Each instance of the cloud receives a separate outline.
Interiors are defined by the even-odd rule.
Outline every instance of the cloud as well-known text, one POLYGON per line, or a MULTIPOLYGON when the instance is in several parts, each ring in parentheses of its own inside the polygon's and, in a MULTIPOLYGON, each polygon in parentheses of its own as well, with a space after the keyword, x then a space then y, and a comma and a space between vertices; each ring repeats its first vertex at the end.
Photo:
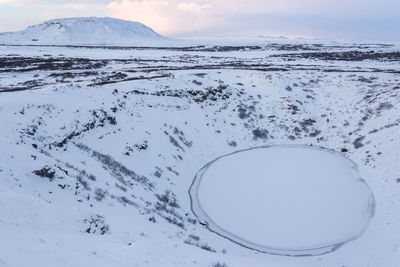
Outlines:
POLYGON ((157 0, 137 1, 125 0, 120 1, 115 1, 107 5, 110 12, 111 16, 129 20, 138 21, 143 23, 153 28, 163 34, 172 34, 181 33, 187 31, 203 29, 216 24, 221 19, 213 15, 212 9, 214 9, 213 4, 201 1, 192 2, 173 0, 171 1, 157 0))
POLYGON ((180 0, 115 0, 107 5, 111 15, 115 17, 131 20, 140 21, 152 27, 163 34, 184 34, 190 32, 206 32, 209 28, 212 32, 219 28, 231 31, 229 25, 239 26, 236 20, 239 17, 245 18, 239 28, 252 27, 246 31, 251 31, 254 27, 250 16, 264 17, 266 21, 271 22, 269 18, 274 18, 286 25, 291 24, 295 28, 300 20, 307 24, 307 17, 310 23, 316 23, 315 28, 318 28, 318 18, 326 23, 330 20, 350 20, 375 18, 375 20, 384 19, 391 16, 396 16, 400 6, 400 0, 327 0, 323 1, 317 0, 205 0, 194 0, 190 1, 180 0))
POLYGON ((306 36, 350 36, 352 30, 355 37, 362 33, 367 37, 381 36, 384 32, 390 39, 390 34, 400 39, 398 30, 399 22, 398 10, 400 10, 400 0, 394 0, 265 0, 67 0, 0 0, 0 27, 4 27, 6 20, 2 20, 1 11, 8 17, 7 24, 10 29, 12 25, 31 22, 39 23, 44 20, 58 17, 95 16, 108 16, 141 22, 166 35, 173 35, 186 36, 191 33, 205 36, 210 34, 215 35, 255 35, 262 34, 306 36), (2 6, 12 7, 13 12, 4 11, 9 9, 2 6), (14 20, 9 19, 13 16, 14 20))
POLYGON ((214 7, 210 4, 207 4, 201 5, 197 3, 191 2, 187 3, 181 3, 177 4, 177 8, 185 12, 199 12, 205 9, 208 9, 214 7))
POLYGON ((244 14, 259 13, 261 4, 263 10, 274 11, 283 10, 282 4, 277 4, 270 0, 238 0, 234 1, 228 0, 194 0, 190 1, 180 0, 118 0, 110 3, 107 6, 112 16, 129 20, 139 21, 148 25, 163 34, 171 35, 172 34, 179 34, 207 29, 217 27, 227 23, 231 14, 244 14))
POLYGON ((112 1, 104 1, 86 0, 80 1, 76 0, 62 1, 52 0, 54 1, 46 0, 0 0, 0 32, 5 31, 10 31, 21 30, 31 25, 40 23, 46 20, 63 17, 92 16, 108 16, 110 11, 106 8, 106 4, 112 1))

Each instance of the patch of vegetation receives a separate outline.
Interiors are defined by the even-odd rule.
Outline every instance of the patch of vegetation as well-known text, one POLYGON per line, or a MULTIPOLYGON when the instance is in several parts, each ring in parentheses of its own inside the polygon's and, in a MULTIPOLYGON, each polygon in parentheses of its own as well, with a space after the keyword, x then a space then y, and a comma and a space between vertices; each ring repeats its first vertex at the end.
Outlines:
POLYGON ((256 129, 252 131, 253 135, 253 137, 255 140, 262 139, 268 139, 269 135, 269 134, 268 130, 264 129, 256 129))
POLYGON ((237 142, 233 141, 229 141, 231 142, 228 142, 228 145, 232 147, 236 147, 237 146, 237 142))
POLYGON ((102 110, 97 110, 99 111, 94 110, 92 113, 93 120, 90 122, 83 125, 83 129, 79 130, 80 131, 75 131, 67 135, 62 141, 52 144, 60 148, 64 147, 68 142, 68 141, 73 139, 73 138, 78 136, 95 128, 102 127, 104 127, 107 122, 112 125, 116 125, 117 123, 115 116, 113 116, 109 115, 106 111, 102 110))
POLYGON ((50 179, 51 180, 53 180, 55 175, 55 171, 50 167, 48 167, 46 166, 41 169, 37 170, 34 170, 33 173, 38 176, 50 179))
POLYGON ((95 200, 100 201, 98 202, 102 201, 105 197, 107 193, 106 191, 100 188, 96 188, 94 192, 95 196, 95 198, 94 196, 95 200))
POLYGON ((87 227, 85 230, 86 233, 94 234, 103 235, 109 232, 111 230, 110 229, 109 225, 105 223, 105 220, 103 216, 99 215, 94 215, 96 216, 92 216, 88 219, 85 219, 84 222, 87 226, 87 227))
POLYGON ((354 147, 357 149, 362 147, 365 145, 361 142, 365 139, 365 136, 361 136, 361 137, 356 138, 353 143, 354 147))
POLYGON ((177 202, 175 194, 169 190, 166 190, 164 194, 161 195, 157 194, 156 195, 157 199, 161 202, 173 208, 180 208, 180 206, 177 202))
POLYGON ((145 186, 149 189, 153 189, 154 187, 153 183, 151 183, 147 177, 138 175, 134 171, 129 169, 117 161, 109 155, 106 155, 93 150, 86 146, 82 144, 77 144, 78 148, 91 154, 91 156, 97 160, 102 163, 104 169, 106 170, 114 177, 124 186, 133 186, 132 180, 145 186), (130 178, 128 180, 124 178, 130 178))
POLYGON ((186 244, 195 246, 207 251, 214 253, 217 251, 206 243, 200 243, 200 237, 196 235, 190 234, 188 238, 183 242, 186 244))

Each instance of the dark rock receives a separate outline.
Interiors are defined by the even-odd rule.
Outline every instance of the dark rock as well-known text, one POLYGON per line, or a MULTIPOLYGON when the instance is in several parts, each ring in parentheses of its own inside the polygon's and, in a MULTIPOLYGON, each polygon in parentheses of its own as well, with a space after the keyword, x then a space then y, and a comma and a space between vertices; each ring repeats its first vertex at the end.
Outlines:
POLYGON ((51 180, 54 178, 55 173, 56 172, 52 170, 51 167, 43 167, 42 169, 38 170, 34 170, 33 173, 38 176, 48 178, 51 180))
POLYGON ((358 137, 358 138, 354 140, 353 144, 356 149, 363 147, 365 145, 361 142, 365 139, 365 136, 361 136, 363 137, 358 137))
POLYGON ((268 139, 268 134, 269 134, 268 130, 264 129, 255 129, 257 130, 253 130, 253 133, 252 131, 254 138, 255 139, 268 139))

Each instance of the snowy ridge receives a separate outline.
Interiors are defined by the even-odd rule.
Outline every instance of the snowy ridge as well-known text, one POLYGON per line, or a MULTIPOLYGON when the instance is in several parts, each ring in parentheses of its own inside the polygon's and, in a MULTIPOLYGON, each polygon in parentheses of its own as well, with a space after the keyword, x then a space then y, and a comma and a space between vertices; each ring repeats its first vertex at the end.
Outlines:
POLYGON ((61 45, 88 44, 135 44, 141 42, 148 41, 163 40, 164 38, 153 30, 141 23, 105 17, 106 18, 88 17, 82 17, 80 18, 66 18, 50 20, 37 25, 31 26, 24 30, 15 32, 0 33, 0 43, 13 44, 54 44, 61 45))

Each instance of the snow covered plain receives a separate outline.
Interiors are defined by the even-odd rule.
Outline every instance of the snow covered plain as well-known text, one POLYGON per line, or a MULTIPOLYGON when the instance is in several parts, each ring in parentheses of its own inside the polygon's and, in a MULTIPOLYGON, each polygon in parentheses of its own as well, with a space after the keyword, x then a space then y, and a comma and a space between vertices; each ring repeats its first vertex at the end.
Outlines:
MULTIPOLYGON (((333 44, 316 42, 266 41, 255 43, 214 44, 150 48, 141 47, 41 46, 18 46, 2 45, 0 51, 0 266, 201 266, 346 267, 382 266, 399 267, 400 257, 400 88, 400 47, 382 44, 333 44), (197 172, 206 164, 217 157, 248 148, 281 144, 311 145, 339 152, 357 164, 361 176, 369 186, 376 200, 375 214, 364 234, 331 253, 317 256, 301 257, 277 256, 248 249, 210 231, 192 212, 188 191, 197 172)), ((248 209, 264 216, 258 205, 248 209)))

